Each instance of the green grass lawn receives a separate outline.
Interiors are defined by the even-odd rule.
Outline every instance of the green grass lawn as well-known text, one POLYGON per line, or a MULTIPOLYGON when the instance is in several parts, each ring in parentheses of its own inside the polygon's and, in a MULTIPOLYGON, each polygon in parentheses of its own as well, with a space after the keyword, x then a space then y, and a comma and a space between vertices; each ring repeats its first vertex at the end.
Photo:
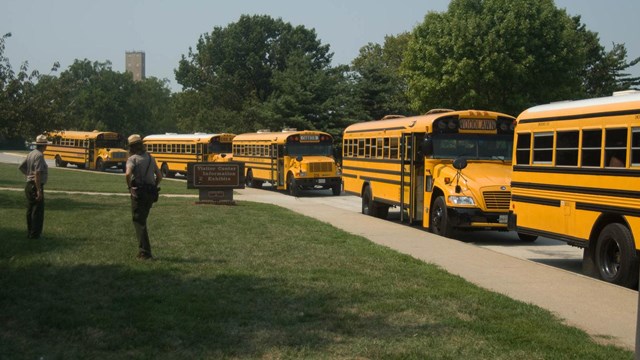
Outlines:
MULTIPOLYGON (((163 198, 153 207, 150 218, 151 245, 157 260, 150 262, 136 260, 137 246, 130 217, 130 204, 126 197, 47 194, 44 239, 26 240, 23 193, 0 190, 0 358, 15 359, 203 359, 300 359, 384 359, 633 359, 632 352, 597 344, 581 331, 567 326, 545 310, 484 290, 442 270, 317 221, 271 205, 241 202, 236 206, 194 206, 194 199, 163 198)), ((57 171, 52 171, 50 187, 87 186, 103 177, 123 182, 124 178, 88 172, 57 171), (68 177, 61 185, 55 177, 68 177)), ((20 181, 14 185, 3 165, 0 169, 0 186, 22 185, 20 181)))

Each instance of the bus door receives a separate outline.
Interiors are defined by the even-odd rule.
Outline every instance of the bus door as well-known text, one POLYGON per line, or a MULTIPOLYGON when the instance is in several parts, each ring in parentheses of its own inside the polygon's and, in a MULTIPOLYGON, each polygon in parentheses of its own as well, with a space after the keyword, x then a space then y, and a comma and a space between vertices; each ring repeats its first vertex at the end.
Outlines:
MULTIPOLYGON (((400 191, 402 207, 407 209, 408 221, 413 222, 422 220, 423 213, 424 191, 424 156, 420 151, 420 147, 413 144, 421 144, 424 138, 424 133, 404 134, 401 140, 401 172, 400 191), (408 195, 408 199, 404 198, 408 195)), ((401 221, 404 221, 404 211, 401 211, 401 221)))
POLYGON ((199 144, 196 144, 196 162, 204 162, 206 158, 206 155, 204 149, 205 149, 205 145, 201 143, 197 143, 199 144))
POLYGON ((278 153, 278 148, 276 144, 271 144, 270 147, 270 178, 271 182, 277 185, 278 169, 277 170, 278 159, 279 151, 278 153))
POLYGON ((285 184, 284 158, 284 145, 277 145, 276 147, 277 151, 276 151, 275 155, 277 162, 277 186, 284 186, 285 184))
POLYGON ((87 156, 85 160, 86 164, 85 166, 88 170, 89 169, 93 168, 93 164, 95 163, 94 155, 95 157, 95 145, 96 145, 94 140, 90 140, 86 143, 88 146, 86 149, 86 153, 85 153, 87 156))

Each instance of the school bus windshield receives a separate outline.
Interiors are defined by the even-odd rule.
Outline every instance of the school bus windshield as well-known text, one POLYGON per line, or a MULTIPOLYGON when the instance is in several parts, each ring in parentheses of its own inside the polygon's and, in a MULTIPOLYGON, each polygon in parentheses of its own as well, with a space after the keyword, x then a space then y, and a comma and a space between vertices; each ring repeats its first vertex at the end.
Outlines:
POLYGON ((512 157, 513 135, 471 134, 433 134, 433 153, 432 157, 435 159, 454 159, 458 157, 464 157, 471 160, 494 160, 511 161, 512 157))
POLYGON ((100 140, 96 140, 96 147, 99 148, 124 148, 124 145, 122 141, 117 139, 108 139, 110 140, 98 139, 100 140))
POLYGON ((332 156, 332 148, 331 143, 288 143, 287 146, 286 152, 288 156, 332 156))
POLYGON ((209 143, 208 148, 208 152, 211 153, 231 153, 232 151, 232 143, 227 143, 215 142, 213 143, 209 143))

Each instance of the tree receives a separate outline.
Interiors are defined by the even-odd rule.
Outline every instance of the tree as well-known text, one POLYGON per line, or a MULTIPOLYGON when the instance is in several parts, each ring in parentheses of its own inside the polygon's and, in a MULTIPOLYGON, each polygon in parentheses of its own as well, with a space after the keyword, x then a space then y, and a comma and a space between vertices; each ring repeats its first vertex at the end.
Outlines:
POLYGON ((337 116, 345 114, 346 94, 344 88, 350 86, 343 69, 330 67, 332 55, 329 51, 329 46, 321 44, 314 31, 265 16, 254 16, 242 15, 238 22, 229 24, 226 28, 217 27, 209 34, 201 35, 195 50, 190 49, 188 56, 183 55, 176 73, 176 80, 183 86, 184 92, 176 97, 176 107, 181 110, 179 124, 183 130, 210 129, 221 131, 245 132, 265 128, 275 130, 284 126, 294 126, 312 129, 331 128, 337 123, 337 116))
POLYGON ((384 46, 377 44, 370 43, 360 49, 359 56, 352 63, 352 69, 356 75, 356 89, 361 107, 365 113, 365 119, 380 119, 386 115, 393 114, 410 115, 409 101, 406 95, 407 83, 401 72, 401 65, 410 37, 410 33, 404 33, 397 36, 386 36, 384 46))
POLYGON ((446 13, 428 13, 423 23, 414 29, 403 66, 403 72, 408 78, 411 107, 420 112, 437 107, 470 108, 483 108, 515 114, 532 105, 587 96, 587 90, 584 85, 595 79, 587 81, 588 69, 595 64, 609 65, 598 60, 598 52, 593 52, 597 37, 582 26, 577 18, 572 18, 563 10, 558 10, 552 0, 529 1, 525 0, 452 0, 446 13))
POLYGON ((585 70, 583 87, 585 91, 585 97, 595 97, 608 96, 617 91, 626 90, 631 88, 640 86, 640 77, 632 77, 626 70, 640 62, 640 57, 627 62, 627 51, 624 45, 614 43, 611 51, 606 52, 600 43, 593 45, 593 52, 592 61, 585 70))
POLYGON ((28 63, 26 62, 21 65, 18 73, 14 71, 8 58, 3 55, 6 47, 6 40, 11 37, 11 32, 0 37, 0 145, 5 146, 15 146, 23 141, 22 139, 34 138, 36 133, 32 132, 35 130, 33 126, 29 126, 29 120, 37 122, 40 120, 31 118, 36 114, 34 103, 29 102, 29 97, 33 90, 33 80, 40 75, 36 72, 28 73, 28 63))
POLYGON ((61 73, 59 78, 51 80, 54 84, 48 86, 48 82, 39 82, 37 87, 46 86, 55 88, 57 106, 52 116, 57 120, 50 129, 62 129, 114 131, 125 134, 136 133, 145 134, 175 130, 175 125, 171 95, 167 82, 151 77, 135 83, 131 74, 112 71, 110 62, 93 62, 86 59, 76 61, 61 73))

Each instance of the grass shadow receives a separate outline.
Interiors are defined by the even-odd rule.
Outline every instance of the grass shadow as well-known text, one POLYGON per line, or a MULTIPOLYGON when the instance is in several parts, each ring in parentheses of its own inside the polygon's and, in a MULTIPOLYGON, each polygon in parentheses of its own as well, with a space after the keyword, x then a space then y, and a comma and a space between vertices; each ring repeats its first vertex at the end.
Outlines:
MULTIPOLYGON (((118 265, 84 265, 65 267, 37 264, 26 267, 7 269, 0 274, 0 286, 6 290, 0 297, 0 318, 4 324, 0 336, 0 358, 38 358, 44 355, 56 358, 111 358, 130 357, 139 358, 262 357, 274 348, 285 349, 293 354, 310 350, 319 351, 344 335, 358 333, 363 337, 369 332, 375 336, 382 328, 392 326, 377 316, 361 317, 340 309, 340 302, 332 292, 310 289, 291 291, 283 280, 275 278, 262 278, 244 274, 220 274, 207 278, 182 279, 171 271, 157 269, 160 260, 153 263, 138 263, 130 268, 118 265)), ((408 331, 388 329, 382 333, 404 333, 408 331)))

